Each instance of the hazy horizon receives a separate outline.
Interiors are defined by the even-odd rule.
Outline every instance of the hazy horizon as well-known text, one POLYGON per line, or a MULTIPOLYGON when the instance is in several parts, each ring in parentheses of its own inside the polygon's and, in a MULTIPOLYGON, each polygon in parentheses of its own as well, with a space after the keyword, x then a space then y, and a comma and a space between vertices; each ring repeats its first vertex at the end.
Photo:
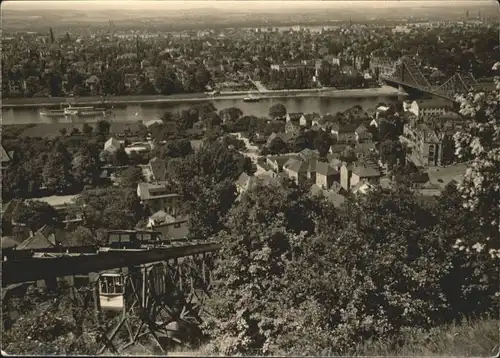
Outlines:
POLYGON ((161 1, 139 0, 87 0, 73 1, 69 0, 51 1, 36 1, 6 0, 2 3, 2 10, 20 10, 25 11, 45 9, 50 10, 122 10, 126 11, 133 10, 191 10, 212 8, 216 10, 272 11, 281 10, 302 10, 323 8, 327 9, 342 8, 382 8, 391 7, 395 8, 414 7, 419 7, 468 6, 496 6, 497 2, 493 0, 469 0, 465 1, 447 0, 417 0, 409 1, 389 0, 383 1, 375 0, 353 1, 334 0, 330 1, 309 1, 293 0, 279 1, 271 0, 249 1, 245 0, 233 1, 208 0, 202 1, 183 1, 167 0, 161 1))

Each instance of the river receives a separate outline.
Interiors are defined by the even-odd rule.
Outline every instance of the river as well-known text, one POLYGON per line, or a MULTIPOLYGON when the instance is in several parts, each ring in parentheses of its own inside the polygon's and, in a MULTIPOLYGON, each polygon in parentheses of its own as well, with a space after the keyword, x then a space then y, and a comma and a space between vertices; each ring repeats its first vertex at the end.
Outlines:
MULTIPOLYGON (((316 112, 322 115, 329 113, 333 114, 350 108, 355 105, 359 105, 369 113, 374 110, 376 105, 381 102, 390 103, 398 100, 398 96, 374 96, 354 98, 328 97, 310 96, 312 97, 296 97, 268 98, 262 99, 258 102, 245 102, 241 99, 212 99, 213 104, 218 110, 230 107, 236 107, 241 109, 245 115, 252 115, 262 117, 267 116, 269 108, 276 103, 283 103, 289 113, 295 112, 308 113, 316 112)), ((169 103, 151 103, 116 105, 113 110, 113 115, 109 120, 122 122, 133 121, 148 121, 160 118, 165 111, 177 111, 193 107, 194 102, 171 102, 169 103)), ((61 123, 71 123, 96 122, 101 118, 80 118, 74 119, 41 117, 38 108, 2 108, 2 125, 18 124, 61 123)))

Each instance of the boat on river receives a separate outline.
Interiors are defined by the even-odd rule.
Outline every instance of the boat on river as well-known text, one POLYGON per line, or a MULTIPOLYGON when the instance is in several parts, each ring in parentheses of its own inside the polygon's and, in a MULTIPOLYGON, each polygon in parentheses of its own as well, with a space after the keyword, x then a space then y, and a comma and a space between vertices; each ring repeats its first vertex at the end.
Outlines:
POLYGON ((112 113, 110 109, 96 107, 92 106, 73 106, 69 103, 68 107, 61 109, 44 109, 40 110, 40 115, 46 117, 58 118, 59 117, 99 117, 97 116, 108 117, 112 113))
POLYGON ((107 117, 110 113, 111 115, 111 111, 105 108, 97 108, 92 106, 80 107, 74 107, 70 105, 68 107, 64 109, 64 114, 65 116, 76 117, 93 117, 100 116, 107 117))
POLYGON ((43 109, 39 112, 41 116, 46 117, 56 118, 65 117, 65 110, 63 109, 43 109))
POLYGON ((256 96, 251 94, 248 96, 243 98, 243 101, 246 102, 259 102, 261 98, 258 96, 256 96))

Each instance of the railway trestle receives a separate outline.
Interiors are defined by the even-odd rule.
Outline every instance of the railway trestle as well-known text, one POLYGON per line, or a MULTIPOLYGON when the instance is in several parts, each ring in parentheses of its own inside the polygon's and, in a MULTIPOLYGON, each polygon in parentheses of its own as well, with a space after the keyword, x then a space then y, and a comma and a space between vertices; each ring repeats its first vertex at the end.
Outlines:
MULTIPOLYGON (((68 296, 75 306, 87 309, 91 308, 100 324, 98 339, 100 348, 97 354, 115 353, 122 354, 128 348, 136 344, 141 345, 146 340, 155 344, 161 352, 165 353, 166 348, 174 344, 189 345, 196 342, 201 336, 200 325, 206 312, 204 306, 206 298, 210 296, 215 255, 218 251, 210 251, 143 263, 130 265, 98 272, 89 272, 86 276, 60 275, 58 285, 46 285, 42 279, 36 282, 37 286, 51 290, 59 287, 61 294, 68 296)), ((29 287, 33 287, 34 281, 8 285, 2 289, 2 302, 4 314, 10 317, 10 296, 23 297, 29 287)))
POLYGON ((112 319, 116 322, 102 338, 102 346, 98 354, 104 353, 108 350, 119 354, 129 347, 141 341, 143 337, 149 337, 164 354, 164 345, 173 342, 188 344, 193 339, 200 336, 199 326, 202 322, 204 301, 210 294, 212 278, 211 269, 213 265, 213 254, 205 253, 171 260, 144 264, 132 267, 117 269, 101 273, 94 284, 94 295, 97 309, 101 319, 112 319))

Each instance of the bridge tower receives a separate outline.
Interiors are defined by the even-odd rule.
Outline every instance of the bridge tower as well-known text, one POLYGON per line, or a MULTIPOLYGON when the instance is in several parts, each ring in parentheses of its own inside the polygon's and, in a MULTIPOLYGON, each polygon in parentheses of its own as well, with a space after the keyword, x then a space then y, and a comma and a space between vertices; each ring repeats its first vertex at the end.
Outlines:
POLYGON ((209 295, 211 283, 211 269, 213 262, 211 255, 207 254, 202 254, 168 261, 150 263, 133 267, 104 272, 98 278, 94 287, 94 298, 98 312, 101 318, 105 318, 114 324, 101 338, 102 346, 97 354, 102 354, 108 351, 120 354, 129 347, 137 343, 143 338, 148 337, 152 339, 163 353, 165 353, 165 345, 170 342, 186 344, 188 336, 199 336, 199 326, 202 321, 204 299, 209 295))

